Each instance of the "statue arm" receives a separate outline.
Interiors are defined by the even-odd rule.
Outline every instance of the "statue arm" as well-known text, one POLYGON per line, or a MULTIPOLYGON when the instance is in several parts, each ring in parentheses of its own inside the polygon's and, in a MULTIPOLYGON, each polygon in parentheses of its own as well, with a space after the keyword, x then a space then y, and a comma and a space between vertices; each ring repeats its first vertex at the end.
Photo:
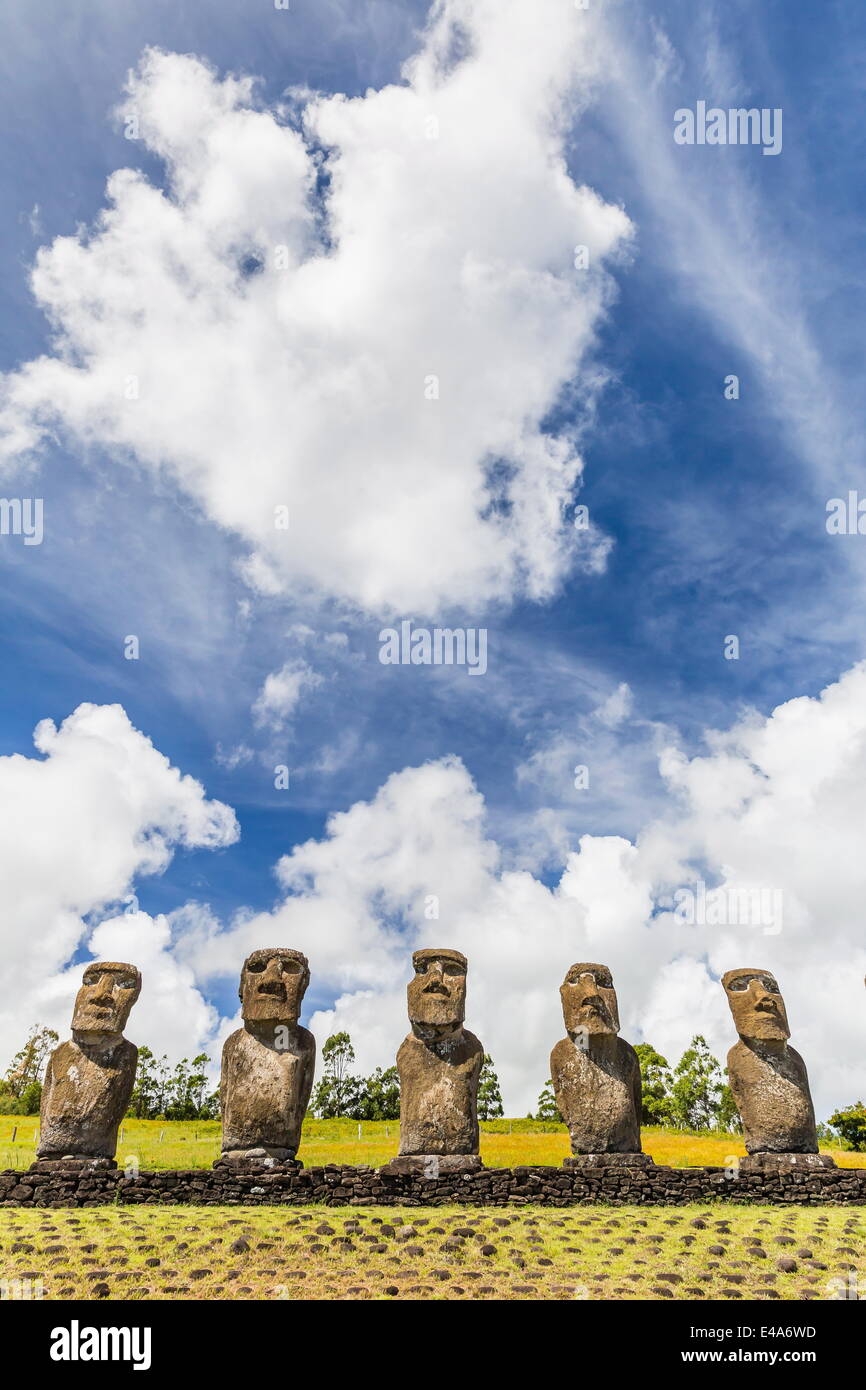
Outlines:
POLYGON ((233 1049, 232 1045, 235 1034, 231 1034, 226 1040, 222 1049, 221 1060, 219 1094, 221 1123, 225 1125, 228 1086, 228 1080, 229 1066, 233 1049))
POLYGON ((134 1090, 137 1070, 138 1052, 137 1046, 128 1040, 124 1040, 126 1044, 125 1053, 124 1080, 124 1091, 122 1111, 126 1113, 134 1090))
POLYGON ((300 1109, 302 1116, 306 1114, 308 1108, 314 1080, 316 1056, 316 1043, 313 1035, 308 1032, 308 1049, 300 1096, 300 1109))
POLYGON ((642 1117, 642 1082, 639 1059, 632 1049, 633 1062, 632 1075, 632 1085, 634 1100, 635 1110, 638 1126, 640 1126, 642 1117))
POLYGON ((40 1103, 40 1131, 51 1106, 54 1088, 56 1083, 54 1068, 56 1050, 50 1056, 44 1077, 40 1103))

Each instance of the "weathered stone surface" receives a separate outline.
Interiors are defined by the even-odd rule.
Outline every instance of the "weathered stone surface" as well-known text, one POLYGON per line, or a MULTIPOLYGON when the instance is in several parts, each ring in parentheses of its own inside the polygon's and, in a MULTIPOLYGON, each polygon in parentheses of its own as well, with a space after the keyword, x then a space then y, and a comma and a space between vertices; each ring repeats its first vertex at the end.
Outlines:
POLYGON ((479 1131, 477 1116, 477 1093, 484 1052, 479 1040, 464 1027, 467 961, 461 953, 446 949, 426 949, 413 953, 415 975, 408 987, 408 1007, 412 1030, 399 1049, 397 1060, 401 1089, 400 1156, 478 1155, 479 1131))
POLYGON ((141 975, 135 966, 116 962, 100 962, 87 966, 76 1000, 72 1022, 72 1039, 61 1044, 52 1054, 46 1070, 41 1103, 38 1160, 90 1159, 114 1159, 119 1125, 127 1109, 134 1085, 138 1053, 136 1047, 123 1037, 123 1030, 141 988, 141 975))
POLYGON ((570 968, 560 990, 564 1020, 569 1035, 554 1047, 550 1061, 551 1075, 558 1108, 569 1130, 573 1155, 640 1154, 641 1079, 638 1058, 632 1047, 617 1036, 619 1028, 618 1004, 609 968, 595 963, 577 963, 570 968))
POLYGON ((77 1174, 83 1170, 98 1171, 117 1168, 116 1159, 104 1157, 77 1157, 70 1154, 61 1159, 38 1158, 31 1166, 31 1172, 65 1172, 77 1174))
POLYGON ((805 1064, 799 1054, 787 1044, 790 1033, 784 1002, 774 976, 767 970, 742 968, 726 972, 722 980, 740 1040, 728 1053, 727 1062, 730 1085, 742 1122, 747 1153, 818 1154, 818 1146, 814 1111, 805 1064))
POLYGON ((245 1171, 249 1172, 270 1171, 278 1166, 281 1170, 293 1167, 299 1170, 303 1168, 303 1164, 299 1160, 287 1158, 278 1160, 269 1155, 268 1151, 264 1148, 243 1150, 243 1156, 234 1156, 230 1153, 221 1155, 213 1164, 213 1168, 222 1168, 228 1171, 245 1171))
POLYGON ((761 1173, 810 1172, 826 1168, 835 1168, 835 1162, 830 1155, 817 1153, 775 1152, 760 1151, 748 1155, 739 1161, 739 1170, 742 1175, 761 1173))
POLYGON ((267 1160, 282 1162, 294 1160, 312 1087, 316 1053, 314 1036, 297 1022, 310 976, 307 958, 297 950, 268 948, 255 951, 244 962, 239 989, 244 1027, 228 1037, 223 1049, 221 1074, 222 1162, 263 1164, 267 1160))
POLYGON ((654 1161, 649 1155, 642 1153, 620 1152, 607 1152, 605 1153, 583 1153, 570 1156, 563 1160, 563 1167, 579 1169, 630 1167, 636 1168, 652 1166, 654 1161))
POLYGON ((401 1175, 415 1175, 432 1179, 448 1174, 479 1171, 483 1166, 480 1156, 468 1154, 458 1154, 446 1155, 430 1154, 428 1155, 410 1155, 398 1156, 380 1169, 382 1173, 401 1175))

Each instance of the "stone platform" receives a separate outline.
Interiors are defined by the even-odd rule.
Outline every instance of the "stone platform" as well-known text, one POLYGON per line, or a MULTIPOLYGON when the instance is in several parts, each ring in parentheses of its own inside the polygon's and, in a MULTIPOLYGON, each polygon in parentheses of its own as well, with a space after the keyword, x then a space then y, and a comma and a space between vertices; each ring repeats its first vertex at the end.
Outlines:
POLYGON ((0 1171, 0 1206, 49 1207, 89 1207, 105 1205, 292 1205, 439 1206, 449 1204, 504 1207, 531 1204, 562 1207, 594 1203, 664 1205, 716 1202, 791 1204, 866 1204, 866 1170, 823 1166, 757 1173, 721 1168, 632 1167, 566 1168, 539 1166, 443 1173, 435 1178, 409 1173, 389 1173, 368 1167, 334 1165, 306 1168, 284 1165, 270 1169, 213 1168, 178 1171, 144 1171, 129 1177, 121 1170, 88 1170, 61 1164, 49 1171, 37 1167, 24 1171, 0 1171))

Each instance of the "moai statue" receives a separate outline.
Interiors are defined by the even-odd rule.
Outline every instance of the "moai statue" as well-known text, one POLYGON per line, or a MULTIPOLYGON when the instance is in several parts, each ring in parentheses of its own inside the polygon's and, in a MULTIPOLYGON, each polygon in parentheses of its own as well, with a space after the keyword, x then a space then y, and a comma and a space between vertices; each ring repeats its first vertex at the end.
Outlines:
POLYGON ((223 1048, 221 1072, 222 1156, 216 1163, 266 1164, 294 1162, 313 1082, 316 1049, 314 1036, 297 1022, 310 977, 307 958, 298 950, 267 948, 254 951, 244 962, 239 988, 244 1026, 228 1037, 223 1048))
POLYGON ((799 1054, 787 1044, 790 1033, 784 1001, 774 975, 766 970, 740 968, 728 972, 721 978, 740 1039, 727 1054, 728 1079, 742 1122, 748 1158, 740 1162, 740 1172, 778 1171, 790 1168, 835 1167, 832 1157, 819 1154, 814 1112, 805 1064, 799 1054))
POLYGON ((440 1173, 480 1169, 477 1094, 484 1053, 480 1041, 464 1027, 467 961, 460 952, 450 949, 422 949, 412 955, 415 974, 408 986, 408 1011, 412 1030, 400 1047, 397 1058, 401 1099, 399 1156, 383 1169, 392 1173, 414 1173, 434 1178, 440 1173))
POLYGON ((37 1163, 50 1164, 60 1161, 114 1168, 118 1130, 133 1091, 139 1049, 123 1036, 123 1030, 141 988, 141 972, 133 965, 115 962, 98 962, 87 966, 76 998, 72 1021, 72 1039, 61 1044, 52 1054, 47 1066, 42 1095, 37 1163))
POLYGON ((652 1159, 641 1152, 640 1128, 642 1093, 639 1061, 633 1048, 618 1036, 619 1022, 617 1000, 609 967, 592 963, 577 963, 570 968, 560 989, 564 1020, 568 1035, 553 1048, 550 1061, 551 1074, 557 1106, 568 1128, 571 1140, 572 1156, 563 1160, 566 1167, 650 1166, 652 1159))

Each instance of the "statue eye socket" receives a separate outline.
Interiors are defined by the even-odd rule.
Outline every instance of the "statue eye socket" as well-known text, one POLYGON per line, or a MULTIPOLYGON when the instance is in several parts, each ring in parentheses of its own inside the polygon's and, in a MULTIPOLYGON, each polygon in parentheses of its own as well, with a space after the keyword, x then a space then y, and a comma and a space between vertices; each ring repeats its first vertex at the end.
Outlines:
POLYGON ((263 962, 254 962, 247 967, 249 973, 263 973, 265 969, 265 966, 263 962))
POLYGON ((449 976, 454 977, 462 976, 465 972, 463 971, 462 967, 455 963, 445 965, 443 973, 449 976))
POLYGON ((293 959, 281 960, 281 968, 285 973, 292 974, 296 974, 300 973, 300 963, 293 959))
POLYGON ((735 992, 744 992, 748 987, 750 980, 744 979, 738 979, 731 982, 729 986, 730 991, 735 992))
POLYGON ((91 974, 86 974, 83 978, 83 985, 90 986, 96 985, 99 981, 99 975, 91 974))
POLYGON ((120 988, 129 989, 134 988, 136 982, 134 977, 122 977, 117 980, 117 983, 120 988))

